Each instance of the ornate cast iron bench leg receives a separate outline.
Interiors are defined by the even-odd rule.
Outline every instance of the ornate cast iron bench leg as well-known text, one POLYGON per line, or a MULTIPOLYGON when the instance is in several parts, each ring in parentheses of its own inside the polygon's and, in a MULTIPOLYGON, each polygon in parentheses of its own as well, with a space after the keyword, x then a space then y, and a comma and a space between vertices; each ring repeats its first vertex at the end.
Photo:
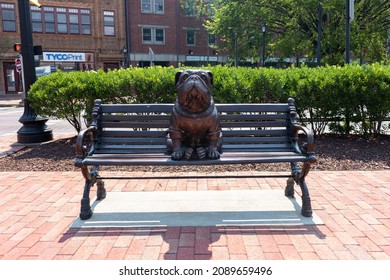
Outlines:
POLYGON ((99 201, 104 199, 105 197, 106 199, 106 190, 104 186, 104 182, 100 178, 96 180, 97 186, 97 200, 99 200, 99 201))
POLYGON ((287 181, 287 185, 285 189, 285 196, 292 198, 294 198, 294 185, 295 183, 293 178, 289 178, 287 181))
POLYGON ((81 206, 80 215, 80 219, 85 220, 89 219, 93 214, 90 204, 90 199, 89 197, 90 189, 93 184, 94 183, 92 178, 85 180, 85 184, 84 189, 83 196, 81 200, 81 206))
POLYGON ((292 172, 293 178, 289 178, 287 181, 287 185, 285 191, 285 196, 293 198, 294 196, 294 183, 296 183, 300 186, 302 195, 301 197, 302 201, 302 205, 301 214, 305 217, 312 217, 312 212, 311 201, 305 178, 309 171, 310 167, 310 163, 307 162, 303 164, 303 166, 302 170, 301 170, 297 167, 296 163, 291 163, 292 172))
POLYGON ((311 202, 307 186, 304 178, 300 178, 302 179, 299 179, 298 184, 300 185, 302 193, 302 207, 301 214, 305 217, 312 217, 312 213, 311 202))
POLYGON ((85 220, 90 219, 93 214, 93 212, 90 205, 90 198, 89 196, 91 187, 96 183, 97 183, 97 200, 103 200, 106 196, 106 191, 104 187, 104 182, 99 178, 98 173, 98 167, 95 166, 92 170, 93 171, 89 172, 87 167, 82 167, 82 173, 85 179, 85 183, 83 195, 81 202, 80 219, 85 220))

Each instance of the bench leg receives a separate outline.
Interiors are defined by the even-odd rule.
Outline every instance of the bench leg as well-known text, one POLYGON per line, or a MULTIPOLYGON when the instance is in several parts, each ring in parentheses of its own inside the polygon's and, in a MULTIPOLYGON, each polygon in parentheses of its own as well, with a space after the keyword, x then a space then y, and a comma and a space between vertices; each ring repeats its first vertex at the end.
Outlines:
POLYGON ((294 198, 294 185, 295 183, 293 178, 289 178, 288 180, 287 178, 287 185, 285 189, 285 196, 292 198, 294 198))
POLYGON ((302 193, 302 207, 301 214, 305 217, 312 217, 312 213, 311 202, 308 189, 305 181, 304 178, 301 178, 298 182, 300 186, 302 193))
POLYGON ((97 200, 99 200, 99 201, 104 199, 105 197, 106 199, 106 190, 104 186, 104 181, 103 183, 102 179, 97 179, 97 200))
POLYGON ((312 217, 311 199, 310 198, 308 189, 307 185, 305 181, 305 178, 308 173, 310 169, 310 164, 309 162, 305 162, 302 169, 299 169, 296 163, 291 163, 292 173, 293 178, 289 178, 287 181, 287 186, 285 190, 285 195, 289 197, 294 197, 294 182, 295 182, 300 185, 302 196, 302 208, 301 212, 302 216, 307 217, 312 217))
POLYGON ((85 220, 90 219, 93 214, 90 204, 90 201, 89 194, 92 183, 92 180, 88 179, 86 179, 84 189, 83 196, 81 200, 81 205, 80 216, 79 214, 80 219, 85 220))

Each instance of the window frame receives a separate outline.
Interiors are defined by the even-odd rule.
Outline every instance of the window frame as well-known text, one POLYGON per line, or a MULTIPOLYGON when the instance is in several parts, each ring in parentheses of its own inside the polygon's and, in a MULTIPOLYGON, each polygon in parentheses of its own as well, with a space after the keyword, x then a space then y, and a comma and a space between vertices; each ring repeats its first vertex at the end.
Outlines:
POLYGON ((196 46, 196 31, 198 30, 194 29, 186 29, 186 46, 196 46), (193 43, 189 43, 189 37, 190 39, 189 33, 192 32, 193 34, 193 43))
POLYGON ((15 4, 11 3, 1 3, 0 8, 1 13, 2 29, 3 32, 15 32, 17 31, 16 18, 16 8, 15 4), (11 12, 12 16, 10 16, 14 19, 4 19, 4 16, 6 11, 7 11, 11 12), (8 28, 7 24, 5 23, 7 23, 13 28, 8 28))
POLYGON ((69 32, 70 35, 80 34, 80 16, 79 9, 77 8, 69 8, 68 11, 69 32), (78 21, 76 22, 72 22, 75 18, 78 21), (73 30, 73 28, 77 27, 77 31, 76 33, 74 28, 73 30))
POLYGON ((210 34, 209 32, 208 37, 208 45, 211 46, 216 46, 216 41, 217 43, 216 36, 214 34, 210 34))
POLYGON ((91 13, 90 9, 70 7, 62 7, 46 6, 39 8, 34 6, 30 6, 31 13, 40 13, 41 17, 40 21, 38 20, 31 19, 33 27, 35 22, 37 24, 41 23, 41 30, 33 30, 33 33, 62 34, 60 35, 92 35, 91 20, 91 13))
POLYGON ((81 35, 90 35, 92 34, 91 21, 91 11, 88 9, 80 9, 80 19, 81 35), (85 19, 88 19, 88 22, 85 21, 85 19), (88 32, 85 31, 88 30, 88 32), (86 28, 87 27, 89 28, 86 28))
POLYGON ((142 44, 147 45, 165 45, 166 37, 165 27, 157 26, 142 26, 141 34, 142 38, 142 44), (145 40, 145 32, 146 30, 150 30, 150 40, 145 40), (162 40, 158 40, 158 35, 161 35, 161 34, 157 34, 158 32, 156 31, 162 31, 162 35, 162 40))
POLYGON ((31 12, 32 32, 37 33, 43 33, 43 20, 42 13, 40 9, 40 8, 33 6, 31 8, 31 12), (34 15, 39 15, 40 18, 38 19, 34 18, 34 15), (39 30, 35 29, 37 25, 37 28, 39 25, 39 30))
POLYGON ((163 0, 140 0, 141 2, 141 6, 140 4, 141 9, 141 13, 150 14, 164 14, 165 12, 165 1, 163 0), (159 8, 157 8, 161 6, 162 7, 161 11, 159 8))
POLYGON ((104 10, 103 13, 103 35, 106 36, 116 36, 116 35, 115 28, 116 30, 115 21, 115 11, 109 10, 104 10), (112 18, 112 25, 110 25, 106 24, 106 17, 108 18, 112 18), (106 27, 112 29, 112 35, 109 31, 108 33, 108 28, 107 31, 106 33, 106 27))
POLYGON ((53 7, 44 7, 43 12, 43 23, 44 29, 43 27, 44 33, 51 34, 55 34, 56 32, 56 20, 55 11, 53 7), (52 16, 52 21, 50 20, 45 16, 50 15, 52 16), (51 30, 48 29, 49 26, 53 25, 53 29, 51 30))

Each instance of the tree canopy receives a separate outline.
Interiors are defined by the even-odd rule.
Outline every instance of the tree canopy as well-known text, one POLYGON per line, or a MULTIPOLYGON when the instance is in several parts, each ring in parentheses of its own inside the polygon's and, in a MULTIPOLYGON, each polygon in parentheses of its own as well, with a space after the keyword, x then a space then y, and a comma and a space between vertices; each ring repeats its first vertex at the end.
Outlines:
MULTIPOLYGON (((206 23, 207 28, 221 40, 220 48, 227 49, 230 53, 234 53, 236 39, 238 48, 239 60, 253 59, 259 61, 262 44, 262 25, 266 24, 267 28, 266 37, 268 57, 288 58, 289 57, 315 59, 318 36, 318 14, 319 4, 322 4, 322 16, 319 21, 321 25, 321 62, 329 64, 343 64, 345 56, 345 43, 346 9, 344 0, 231 0, 216 0, 211 3, 213 15, 206 23)), ((355 0, 354 19, 351 23, 351 55, 353 59, 359 60, 361 56, 364 61, 369 62, 385 60, 388 55, 389 44, 388 40, 390 27, 390 0, 355 0)))

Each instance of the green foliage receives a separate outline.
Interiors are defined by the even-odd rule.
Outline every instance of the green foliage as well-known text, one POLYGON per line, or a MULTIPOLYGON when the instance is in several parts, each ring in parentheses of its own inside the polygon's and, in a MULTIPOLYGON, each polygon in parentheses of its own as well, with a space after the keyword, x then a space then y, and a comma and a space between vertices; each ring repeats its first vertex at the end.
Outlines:
MULTIPOLYGON (((345 1, 335 0, 294 0, 242 0, 238 1, 224 0, 213 0, 212 5, 214 13, 213 17, 206 22, 206 26, 210 32, 221 38, 220 48, 228 50, 232 55, 235 50, 235 33, 237 33, 238 57, 241 61, 252 59, 258 60, 261 48, 262 37, 261 26, 263 22, 267 24, 266 40, 267 44, 267 57, 304 57, 312 61, 316 56, 316 49, 318 37, 318 6, 321 1, 323 13, 321 20, 321 61, 323 65, 343 65, 345 61, 345 16, 346 12, 345 1)), ((387 50, 388 31, 390 27, 390 0, 355 0, 355 8, 354 12, 355 18, 351 23, 350 37, 351 41, 351 58, 358 61, 361 57, 366 64, 385 60, 389 54, 387 50)))
MULTIPOLYGON (((214 78, 213 95, 216 103, 241 103, 286 102, 289 97, 294 97, 298 106, 298 112, 302 121, 308 123, 316 134, 324 133, 326 127, 338 133, 360 133, 366 135, 375 135, 383 132, 384 127, 383 123, 390 113, 390 66, 374 64, 365 66, 349 65, 344 67, 332 66, 313 68, 304 67, 283 69, 265 68, 232 68, 220 66, 210 67, 204 67, 213 72, 214 78)), ((28 96, 35 111, 40 115, 66 119, 74 126, 78 132, 81 128, 81 119, 90 117, 94 99, 98 98, 109 103, 173 103, 176 98, 176 89, 174 83, 175 75, 178 70, 172 67, 152 67, 150 68, 133 68, 110 71, 73 72, 68 73, 60 72, 39 78, 33 85, 28 96)))

